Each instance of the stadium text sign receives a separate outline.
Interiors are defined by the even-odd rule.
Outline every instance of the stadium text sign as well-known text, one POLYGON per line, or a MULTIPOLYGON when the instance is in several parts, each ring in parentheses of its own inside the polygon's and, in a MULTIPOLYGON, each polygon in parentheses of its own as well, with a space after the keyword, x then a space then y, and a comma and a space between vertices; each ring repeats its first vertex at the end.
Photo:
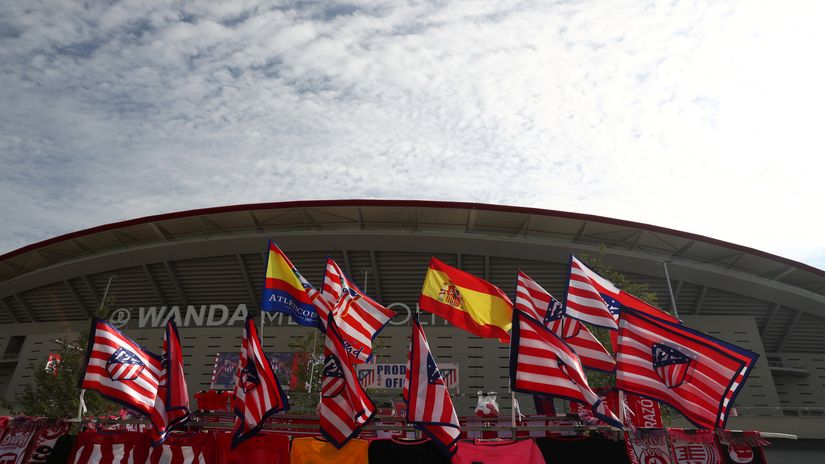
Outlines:
MULTIPOLYGON (((131 326, 141 328, 154 328, 165 327, 170 319, 174 318, 180 327, 217 327, 242 325, 246 318, 249 311, 246 304, 231 306, 224 304, 210 304, 208 305, 173 305, 143 306, 135 308, 122 307, 113 311, 109 318, 110 322, 117 327, 131 326)), ((403 303, 392 303, 386 307, 398 313, 388 324, 396 326, 408 325, 413 312, 409 306, 403 303)), ((298 324, 290 317, 282 313, 266 312, 264 316, 265 324, 271 326, 295 326, 298 324)), ((423 313, 420 318, 422 325, 447 325, 446 321, 431 314, 423 313)), ((254 313, 259 312, 254 308, 254 313)))
MULTIPOLYGON (((406 373, 406 364, 392 364, 383 363, 379 364, 360 364, 356 366, 357 373, 359 380, 364 388, 371 389, 402 389, 404 384, 406 373)), ((459 384, 459 376, 458 365, 454 363, 443 363, 438 367, 447 388, 458 388, 459 384)))

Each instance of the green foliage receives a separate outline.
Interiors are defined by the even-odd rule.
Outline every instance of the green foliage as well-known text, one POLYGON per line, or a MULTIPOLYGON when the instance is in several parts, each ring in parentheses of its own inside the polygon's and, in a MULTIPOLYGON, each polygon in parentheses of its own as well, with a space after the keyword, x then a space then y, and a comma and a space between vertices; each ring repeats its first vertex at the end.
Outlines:
POLYGON ((323 334, 319 334, 317 329, 309 329, 296 341, 289 345, 297 358, 296 387, 289 391, 290 413, 307 413, 314 414, 319 401, 323 366, 323 346, 325 338, 323 334))
MULTIPOLYGON (((60 341, 59 348, 56 352, 61 356, 61 360, 54 370, 46 370, 45 365, 35 366, 30 364, 29 369, 33 371, 34 383, 26 386, 19 400, 23 414, 30 416, 39 416, 51 419, 73 418, 77 416, 80 396, 79 381, 85 362, 85 353, 90 334, 85 328, 78 337, 71 341, 60 341)), ((86 391, 84 400, 88 410, 87 415, 98 416, 116 413, 120 406, 103 398, 95 391, 86 391)), ((114 305, 115 297, 110 295, 96 316, 103 318, 108 316, 110 306, 114 305)))
POLYGON ((599 254, 594 256, 592 255, 584 254, 579 257, 585 264, 618 287, 626 292, 631 294, 652 305, 657 307, 657 296, 655 292, 650 289, 647 283, 640 283, 630 280, 627 276, 604 263, 605 246, 601 243, 599 254))
MULTIPOLYGON (((584 254, 580 256, 581 260, 592 269, 621 289, 639 298, 652 306, 657 306, 657 294, 650 289, 647 283, 634 282, 622 273, 604 263, 605 245, 601 244, 599 254, 595 256, 584 254)), ((594 388, 612 387, 615 383, 615 374, 588 370, 587 375, 589 384, 594 388)), ((610 329, 585 324, 605 348, 615 357, 610 339, 610 329)), ((660 404, 662 420, 666 427, 672 423, 673 412, 667 405, 660 404)))
MULTIPOLYGON (((605 246, 601 244, 599 254, 595 256, 587 254, 578 256, 585 264, 621 289, 636 296, 646 302, 655 306, 657 302, 657 294, 650 289, 647 283, 634 282, 622 273, 604 263, 605 246)), ((615 383, 615 374, 589 370, 587 372, 589 385, 594 388, 612 387, 615 383)), ((613 355, 612 344, 610 338, 610 330, 602 327, 598 327, 584 323, 590 330, 600 343, 613 355)))
MULTIPOLYGON (((314 414, 320 400, 320 393, 324 358, 323 352, 325 336, 316 329, 309 329, 299 338, 289 345, 297 357, 296 388, 289 391, 290 413, 307 413, 314 414)), ((376 362, 380 362, 381 356, 380 351, 384 343, 379 336, 373 343, 373 354, 376 362)), ((373 389, 367 389, 367 394, 371 396, 380 395, 381 391, 373 389)))
MULTIPOLYGON (((34 371, 34 383, 26 387, 20 399, 23 413, 29 416, 40 416, 52 419, 72 418, 77 416, 78 411, 80 390, 78 386, 78 380, 82 373, 85 357, 86 336, 78 338, 71 343, 63 346, 59 352, 62 358, 61 362, 56 366, 56 371, 47 371, 44 366, 30 366, 34 371)), ((88 414, 94 416, 108 415, 118 411, 119 406, 103 398, 95 391, 86 391, 85 396, 85 403, 88 409, 88 414)))

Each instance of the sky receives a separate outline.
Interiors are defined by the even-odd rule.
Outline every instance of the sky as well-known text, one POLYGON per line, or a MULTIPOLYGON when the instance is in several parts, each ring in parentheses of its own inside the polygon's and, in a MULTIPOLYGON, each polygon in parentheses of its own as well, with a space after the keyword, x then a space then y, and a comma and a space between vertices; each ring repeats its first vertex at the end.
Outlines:
POLYGON ((629 1, 330 1, 61 1, 5 0, 0 17, 0 254, 64 233, 135 217, 220 205, 297 200, 353 198, 448 200, 536 207, 606 216, 688 231, 774 253, 825 269, 824 181, 825 35, 825 1, 729 1, 667 2, 629 1))

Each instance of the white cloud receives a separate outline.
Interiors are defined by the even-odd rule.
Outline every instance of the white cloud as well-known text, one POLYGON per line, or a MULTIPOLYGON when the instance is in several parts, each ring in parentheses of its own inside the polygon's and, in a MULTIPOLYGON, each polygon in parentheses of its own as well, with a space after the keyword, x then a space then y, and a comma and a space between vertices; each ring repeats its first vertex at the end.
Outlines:
POLYGON ((825 37, 819 25, 825 16, 821 2, 794 3, 794 8, 762 2, 676 3, 609 2, 549 4, 545 2, 382 2, 315 3, 130 1, 89 3, 53 2, 41 8, 15 0, 0 15, 0 163, 0 216, 7 218, 0 249, 7 250, 60 233, 142 215, 223 204, 340 197, 432 198, 514 204, 598 214, 682 229, 763 249, 823 267, 825 250, 818 232, 825 225, 819 211, 823 147, 819 116, 825 104, 825 70, 816 50, 825 37))

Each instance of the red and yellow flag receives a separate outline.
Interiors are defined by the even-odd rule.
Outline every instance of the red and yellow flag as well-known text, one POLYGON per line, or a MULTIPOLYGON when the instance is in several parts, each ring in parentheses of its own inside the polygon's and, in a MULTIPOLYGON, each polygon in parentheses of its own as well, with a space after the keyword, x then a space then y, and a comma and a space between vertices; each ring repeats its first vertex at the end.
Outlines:
POLYGON ((471 274, 452 267, 433 257, 428 268, 419 301, 420 309, 433 313, 447 320, 452 324, 480 337, 497 338, 504 343, 509 343, 509 331, 512 324, 512 303, 502 290, 490 283, 471 274))

